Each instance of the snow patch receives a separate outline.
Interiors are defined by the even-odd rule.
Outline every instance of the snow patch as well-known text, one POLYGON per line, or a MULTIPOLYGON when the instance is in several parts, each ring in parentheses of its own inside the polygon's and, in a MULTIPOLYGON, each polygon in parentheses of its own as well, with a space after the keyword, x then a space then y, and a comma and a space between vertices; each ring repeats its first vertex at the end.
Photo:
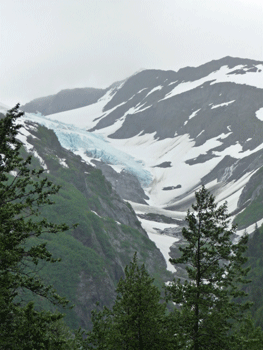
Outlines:
POLYGON ((196 138, 200 136, 205 130, 202 130, 196 137, 196 138))
POLYGON ((257 111, 256 112, 256 117, 261 121, 263 121, 263 108, 261 108, 257 111))
POLYGON ((173 211, 165 209, 155 206, 151 206, 134 202, 130 201, 128 201, 131 205, 136 213, 137 214, 147 214, 151 213, 159 215, 163 215, 167 217, 179 220, 184 220, 184 217, 185 219, 187 212, 173 211))
POLYGON ((242 236, 245 232, 248 234, 250 234, 254 232, 255 230, 255 224, 256 226, 256 223, 259 228, 263 223, 263 219, 260 220, 255 223, 254 223, 246 228, 242 230, 237 231, 236 233, 238 236, 242 236))
POLYGON ((256 170, 249 173, 247 173, 238 180, 236 181, 234 180, 227 184, 223 187, 220 189, 220 193, 216 196, 216 200, 221 206, 227 199, 229 214, 237 208, 238 201, 244 187, 251 177, 257 170, 256 170))
POLYGON ((201 109, 201 108, 195 111, 189 116, 189 120, 195 117, 201 109))
POLYGON ((227 106, 232 103, 236 101, 234 100, 227 102, 216 105, 214 105, 210 108, 213 109, 221 107, 226 106, 227 106))
POLYGON ((97 216, 101 218, 102 218, 98 213, 92 210, 90 211, 95 214, 97 216))
POLYGON ((145 98, 149 95, 156 91, 160 90, 164 87, 160 85, 156 87, 151 90, 145 97, 145 98))
POLYGON ((13 175, 11 176, 16 177, 18 173, 17 171, 10 171, 10 175, 13 175))
POLYGON ((246 157, 262 149, 263 149, 263 143, 259 145, 259 146, 252 150, 243 151, 243 147, 238 142, 234 145, 232 145, 220 152, 216 151, 213 151, 213 155, 214 154, 218 156, 223 157, 227 155, 229 155, 234 158, 239 159, 246 157))
POLYGON ((153 227, 158 223, 142 219, 140 219, 141 222, 143 227, 147 233, 149 238, 155 243, 157 247, 161 252, 165 259, 167 266, 167 270, 171 271, 172 272, 176 272, 176 271, 175 267, 171 264, 169 260, 170 258, 169 251, 170 253, 170 247, 180 239, 173 237, 156 233, 156 231, 153 227))
MULTIPOLYGON (((27 137, 29 136, 33 136, 23 127, 19 130, 17 137, 23 144, 26 150, 30 153, 34 155, 40 162, 40 164, 43 168, 43 169, 47 170, 47 166, 43 159, 37 152, 32 145, 27 141, 27 137)), ((23 126, 24 121, 21 116, 20 121, 20 122, 23 126)))
POLYGON ((175 81, 170 83, 169 82, 168 86, 172 85, 178 82, 178 80, 175 81))
POLYGON ((144 88, 139 91, 136 93, 138 94, 145 90, 149 89, 148 88, 144 88))
POLYGON ((121 173, 124 168, 123 166, 119 165, 110 165, 113 169, 115 172, 120 173, 121 173))
POLYGON ((184 122, 184 124, 185 126, 188 122, 190 120, 196 116, 201 109, 202 108, 199 109, 195 111, 189 116, 188 120, 184 122))
POLYGON ((66 162, 66 159, 62 159, 58 158, 59 162, 63 167, 68 168, 68 166, 66 162))
POLYGON ((146 110, 147 109, 151 108, 153 106, 151 105, 146 107, 142 109, 140 109, 144 104, 140 106, 139 109, 135 110, 133 114, 136 114, 141 113, 141 112, 146 110))
POLYGON ((99 118, 104 117, 110 113, 121 105, 125 104, 126 102, 120 104, 105 112, 103 110, 104 108, 116 93, 113 93, 114 89, 111 89, 102 97, 95 103, 87 106, 71 110, 53 114, 48 115, 47 119, 54 120, 52 121, 62 122, 70 125, 71 123, 77 124, 78 128, 88 129, 94 127, 97 123, 99 118))
MULTIPOLYGON (((160 101, 170 98, 174 96, 202 86, 205 82, 211 81, 210 86, 217 83, 228 82, 232 82, 238 84, 245 84, 250 86, 254 86, 258 88, 263 88, 263 65, 261 64, 255 66, 258 68, 258 72, 246 72, 246 74, 240 75, 236 75, 234 74, 228 75, 234 70, 229 68, 227 65, 222 67, 217 71, 213 72, 206 76, 200 79, 193 81, 186 82, 182 82, 179 84, 162 99, 160 101)), ((239 67, 235 67, 236 70, 239 67)))

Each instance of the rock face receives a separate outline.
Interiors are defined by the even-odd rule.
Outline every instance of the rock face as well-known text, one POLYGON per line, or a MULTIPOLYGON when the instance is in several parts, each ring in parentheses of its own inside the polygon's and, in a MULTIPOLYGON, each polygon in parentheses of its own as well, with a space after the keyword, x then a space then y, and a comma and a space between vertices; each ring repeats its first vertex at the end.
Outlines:
POLYGON ((26 112, 31 113, 35 113, 39 112, 44 115, 47 115, 77 108, 80 108, 94 103, 98 101, 100 97, 104 95, 106 91, 105 89, 85 88, 78 88, 74 89, 61 90, 58 94, 45 97, 37 98, 21 107, 26 112))
POLYGON ((93 159, 92 163, 95 164, 96 168, 100 169, 105 177, 111 184, 113 188, 118 194, 122 199, 143 204, 147 204, 145 200, 149 199, 142 188, 140 183, 137 177, 132 174, 127 172, 128 171, 123 170, 119 173, 115 171, 112 167, 102 162, 97 161, 93 159))
MULTIPOLYGON (((66 310, 66 321, 70 326, 87 328, 91 327, 91 310, 95 308, 98 301, 102 305, 111 306, 115 299, 115 289, 120 277, 124 275, 124 268, 132 259, 133 255, 137 250, 139 260, 144 263, 149 271, 157 276, 159 282, 167 280, 170 276, 166 269, 166 264, 163 256, 146 234, 130 204, 124 201, 105 178, 101 170, 84 162, 80 157, 62 147, 53 131, 34 123, 25 121, 18 137, 24 142, 26 152, 33 154, 33 167, 43 166, 46 170, 46 176, 55 183, 61 185, 60 194, 55 197, 56 204, 48 208, 43 208, 43 215, 53 222, 64 222, 70 225, 74 223, 79 223, 78 228, 57 236, 48 235, 40 239, 47 239, 49 250, 56 256, 62 258, 62 262, 48 267, 44 266, 39 274, 48 283, 52 283, 60 295, 67 297, 75 306, 73 310, 66 310)), ((43 301, 36 299, 37 305, 43 301)))

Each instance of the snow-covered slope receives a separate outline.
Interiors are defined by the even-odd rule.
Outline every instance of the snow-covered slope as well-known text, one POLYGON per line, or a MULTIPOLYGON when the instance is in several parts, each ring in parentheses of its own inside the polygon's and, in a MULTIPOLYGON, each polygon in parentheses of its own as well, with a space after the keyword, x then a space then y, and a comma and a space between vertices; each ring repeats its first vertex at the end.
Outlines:
MULTIPOLYGON (((194 200, 194 192, 201 184, 205 184, 217 197, 218 202, 228 201, 228 207, 233 219, 239 214, 244 216, 250 205, 262 195, 263 184, 259 180, 259 172, 263 164, 263 62, 227 57, 195 68, 188 67, 175 72, 171 71, 149 70, 142 71, 106 90, 104 95, 95 102, 84 107, 44 116, 39 114, 26 114, 25 118, 42 124, 54 130, 62 146, 80 155, 87 162, 97 159, 108 164, 116 174, 130 173, 138 179, 145 193, 144 202, 148 204, 147 212, 159 212, 169 217, 171 212, 178 213, 178 220, 194 200)), ((263 212, 259 211, 252 221, 243 219, 241 227, 250 226, 263 218, 263 212)), ((143 224, 150 234, 149 225, 153 225, 145 220, 143 224)), ((132 203, 135 210, 137 205, 132 203)))

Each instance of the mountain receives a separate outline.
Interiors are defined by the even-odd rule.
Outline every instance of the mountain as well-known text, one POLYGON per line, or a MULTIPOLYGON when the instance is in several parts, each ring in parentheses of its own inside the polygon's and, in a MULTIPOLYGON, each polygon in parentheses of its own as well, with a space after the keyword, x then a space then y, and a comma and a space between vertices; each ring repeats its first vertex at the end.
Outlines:
POLYGON ((98 101, 99 98, 105 94, 106 90, 102 89, 88 88, 77 88, 75 89, 69 89, 63 90, 58 93, 54 95, 38 98, 32 101, 24 106, 24 110, 31 113, 37 111, 41 112, 43 115, 47 115, 73 109, 78 108, 89 105, 98 101))
MULTIPOLYGON (((263 61, 226 57, 195 68, 187 67, 178 71, 144 70, 109 88, 99 100, 85 107, 49 115, 45 118, 40 115, 38 121, 54 129, 61 144, 94 164, 102 170, 122 197, 133 202, 134 210, 140 212, 151 212, 150 207, 158 212, 179 219, 192 202, 194 197, 194 192, 201 183, 205 184, 217 197, 220 202, 227 200, 229 204, 229 210, 242 229, 262 220, 263 214, 259 209, 256 214, 253 209, 253 203, 258 203, 263 199, 258 178, 262 164, 263 100, 263 61), (134 179, 121 180, 125 185, 116 184, 128 174, 134 179), (133 180, 132 191, 124 191, 133 180), (136 177, 139 182, 135 187, 136 177), (253 194, 250 199, 251 190, 253 194)), ((21 108, 28 112, 31 102, 21 108)))
MULTIPOLYGON (((184 277, 184 271, 179 268, 175 269, 169 262, 169 256, 178 256, 178 246, 182 243, 181 230, 187 210, 194 200, 194 192, 203 183, 213 193, 220 204, 227 200, 232 222, 238 223, 238 234, 242 234, 245 228, 248 233, 253 232, 256 221, 260 227, 263 220, 263 183, 261 175, 263 171, 263 62, 240 58, 226 57, 197 67, 186 67, 178 71, 144 70, 135 74, 124 81, 114 84, 90 98, 89 91, 84 99, 81 94, 76 104, 76 89, 67 91, 67 101, 58 100, 57 96, 65 92, 44 98, 32 101, 21 107, 26 113, 24 119, 30 125, 41 125, 42 130, 54 130, 53 139, 57 138, 56 144, 62 146, 71 157, 77 156, 81 165, 75 166, 74 178, 78 179, 82 185, 79 189, 81 194, 85 193, 85 181, 80 181, 79 169, 85 166, 88 170, 80 170, 94 173, 93 180, 101 179, 103 174, 110 183, 114 195, 129 202, 138 217, 127 225, 146 231, 148 236, 162 252, 167 264, 167 268, 177 276, 184 277)), ((45 137, 41 134, 26 148, 36 153, 42 164, 51 173, 50 157, 66 171, 67 156, 57 154, 58 149, 50 149, 44 157, 36 146, 38 141, 47 151, 45 137)), ((126 225, 127 223, 117 218, 116 213, 112 216, 93 205, 88 208, 94 211, 103 218, 105 215, 126 225)), ((100 193, 100 184, 97 184, 96 193, 103 197, 105 187, 100 193)), ((117 241, 122 238, 121 233, 117 240, 114 249, 118 251, 117 241)), ((76 238, 83 240, 81 233, 76 238)), ((74 181, 74 187, 78 186, 78 181, 74 181)), ((156 265, 152 265, 152 271, 156 270, 156 265)), ((121 205, 119 212, 125 207, 121 205)))

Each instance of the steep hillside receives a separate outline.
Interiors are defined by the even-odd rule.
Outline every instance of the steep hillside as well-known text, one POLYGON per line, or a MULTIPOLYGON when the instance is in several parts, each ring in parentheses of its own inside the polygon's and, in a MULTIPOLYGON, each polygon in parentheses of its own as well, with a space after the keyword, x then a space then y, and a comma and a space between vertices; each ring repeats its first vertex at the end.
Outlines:
POLYGON ((245 290, 249 295, 248 299, 253 302, 251 310, 252 315, 256 322, 256 325, 260 326, 263 330, 263 225, 259 229, 256 225, 254 232, 251 235, 249 242, 248 247, 246 254, 248 258, 248 261, 246 265, 250 267, 250 272, 249 270, 248 276, 251 281, 251 283, 244 287, 245 290))
POLYGON ((56 94, 44 97, 38 98, 26 104, 22 107, 24 111, 31 113, 35 113, 39 112, 43 114, 43 115, 47 115, 73 109, 78 108, 89 105, 98 101, 98 99, 104 95, 106 91, 105 89, 85 88, 78 88, 72 89, 63 90, 56 94))
MULTIPOLYGON (((147 236, 129 203, 123 201, 106 180, 101 171, 93 166, 87 164, 78 156, 69 151, 62 148, 54 132, 38 124, 25 121, 18 138, 25 144, 24 155, 30 153, 34 154, 33 167, 45 167, 48 178, 57 184, 61 185, 60 193, 54 197, 56 204, 48 208, 43 209, 42 214, 53 222, 64 222, 70 225, 76 223, 80 224, 77 228, 66 233, 55 235, 47 234, 40 238, 32 240, 30 244, 34 244, 36 240, 47 241, 49 250, 57 257, 61 257, 63 262, 46 266, 37 266, 37 273, 49 284, 53 284, 60 295, 67 297, 76 307, 72 310, 67 310, 66 322, 72 327, 78 327, 89 328, 91 312, 97 301, 101 304, 110 306, 115 298, 115 288, 119 279, 123 274, 124 268, 131 260, 135 251, 137 251, 139 259, 145 263, 149 271, 156 277, 159 284, 171 277, 166 270, 166 266, 164 258, 153 242, 147 236)), ((48 307, 47 303, 42 299, 36 299, 37 305, 48 307)), ((25 299, 32 297, 24 295, 25 299)))

